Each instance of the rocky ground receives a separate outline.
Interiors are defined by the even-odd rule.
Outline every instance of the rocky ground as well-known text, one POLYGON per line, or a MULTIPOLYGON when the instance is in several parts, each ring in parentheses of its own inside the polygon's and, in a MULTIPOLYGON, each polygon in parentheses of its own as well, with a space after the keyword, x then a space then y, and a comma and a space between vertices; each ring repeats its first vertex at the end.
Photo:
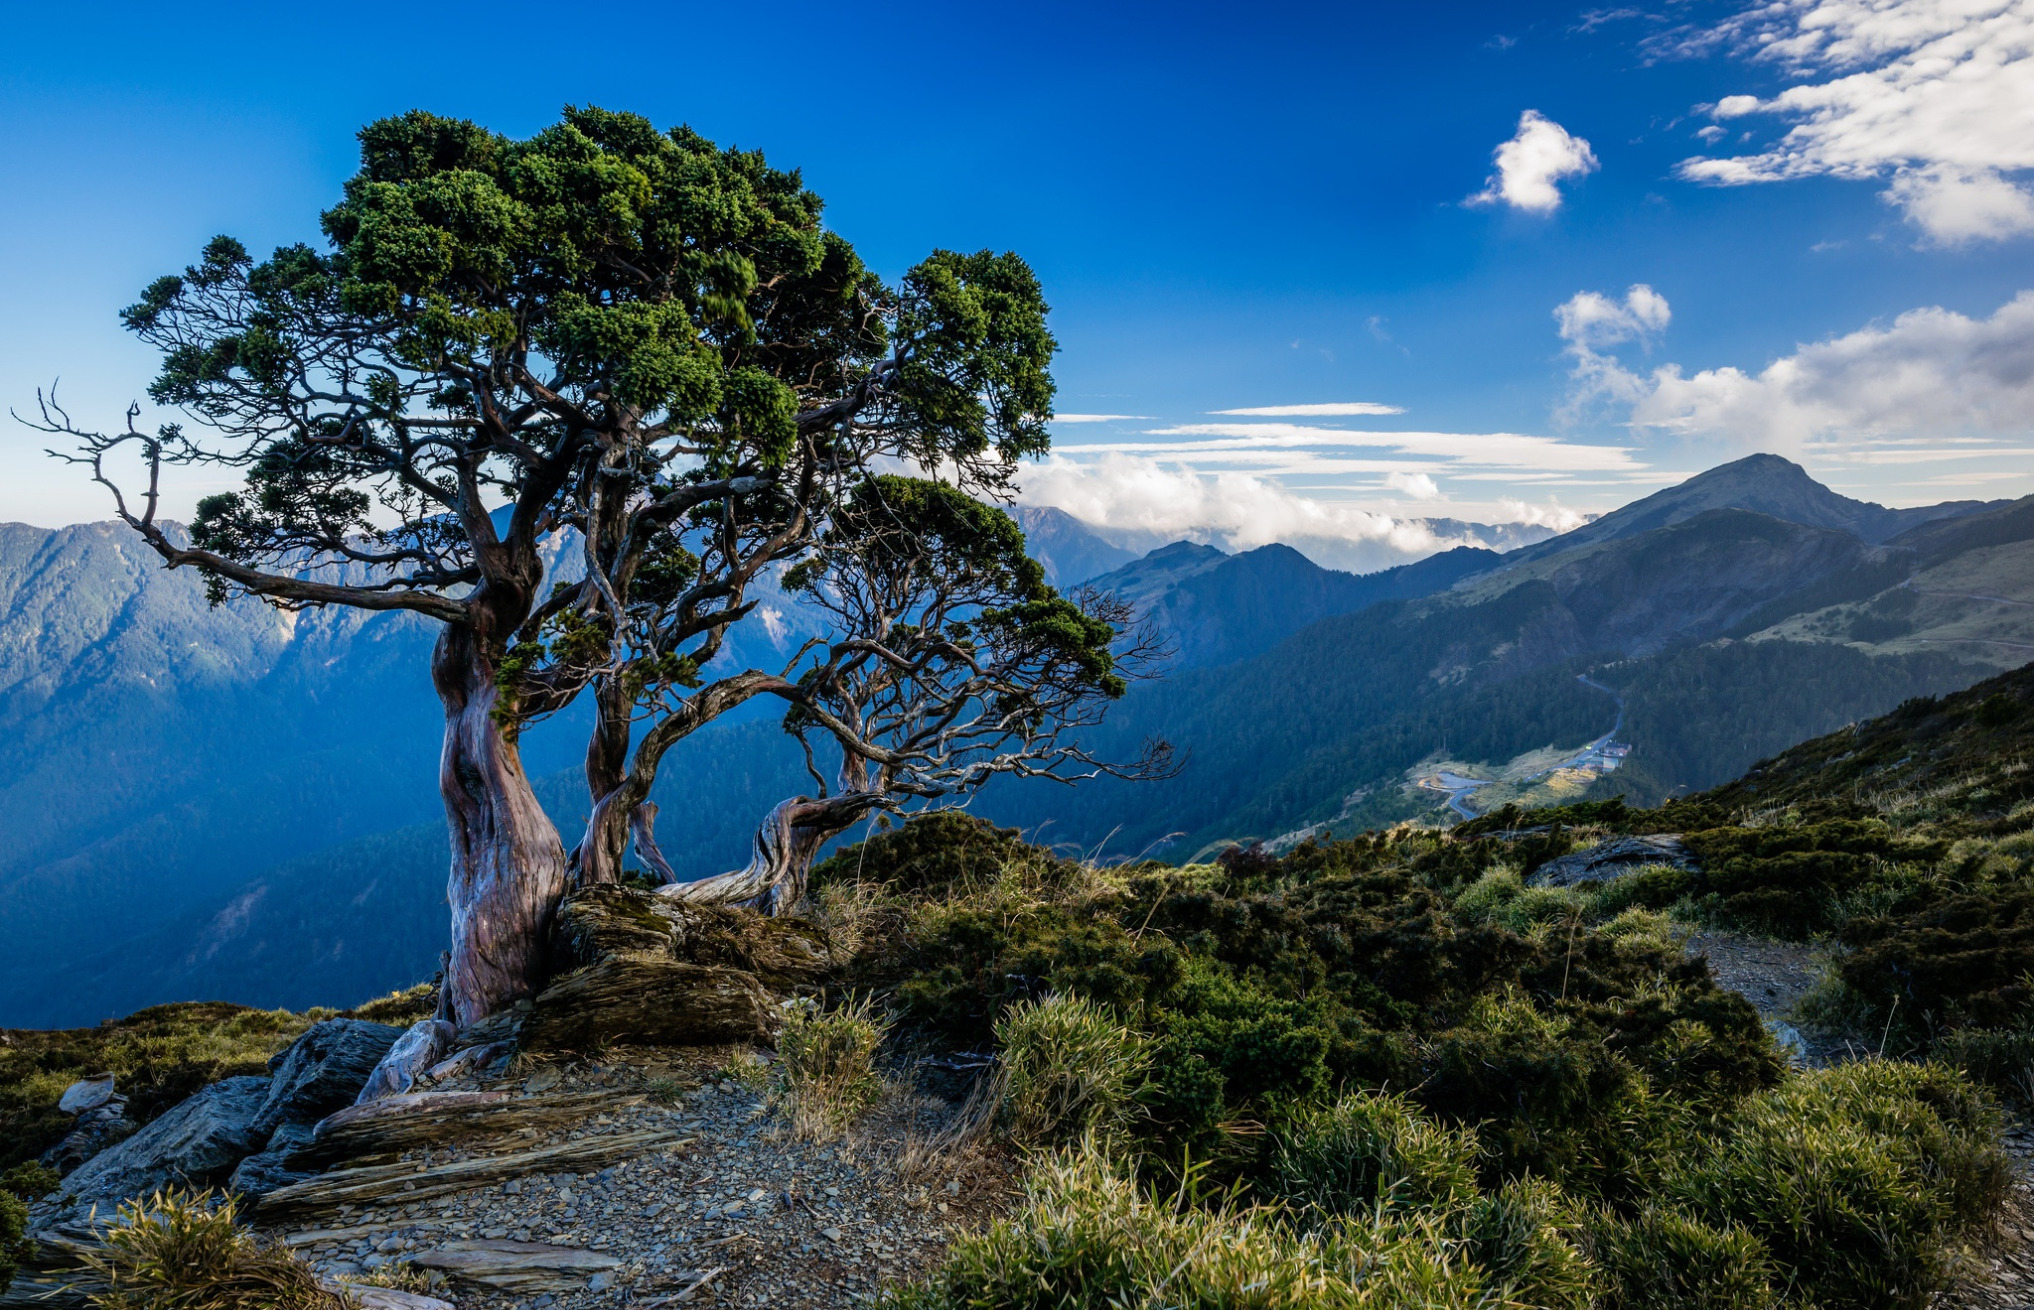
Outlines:
POLYGON ((796 1140, 762 1091, 753 1054, 730 1049, 610 1054, 599 1062, 550 1063, 465 1083, 465 1089, 508 1092, 496 1116, 522 1102, 594 1094, 583 1118, 548 1132, 401 1154, 430 1190, 438 1169, 502 1156, 656 1134, 666 1139, 590 1172, 538 1171, 422 1199, 395 1184, 382 1199, 306 1212, 288 1189, 273 1196, 254 1216, 332 1277, 355 1278, 412 1269, 465 1310, 579 1310, 599 1306, 690 1304, 800 1308, 854 1305, 939 1258, 951 1233, 999 1213, 1011 1199, 1011 1164, 992 1149, 932 1152, 930 1142, 955 1114, 950 1102, 895 1088, 876 1109, 831 1143, 796 1140))

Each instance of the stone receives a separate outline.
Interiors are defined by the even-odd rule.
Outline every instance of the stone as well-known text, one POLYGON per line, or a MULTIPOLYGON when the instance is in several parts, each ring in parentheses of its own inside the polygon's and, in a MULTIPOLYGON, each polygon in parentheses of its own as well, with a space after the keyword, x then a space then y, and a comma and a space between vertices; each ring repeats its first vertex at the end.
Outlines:
POLYGON ((365 1081, 355 1103, 364 1104, 387 1097, 410 1093, 418 1075, 441 1061, 452 1050, 458 1039, 458 1029, 450 1022, 436 1018, 421 1020, 396 1039, 365 1081))
POLYGON ((613 1271, 623 1263, 618 1257, 581 1248, 543 1243, 482 1239, 454 1242, 438 1250, 419 1253, 409 1261, 419 1267, 441 1271, 454 1278, 492 1288, 519 1293, 572 1292, 586 1287, 588 1278, 613 1271))
POLYGON ((328 1278, 319 1280, 326 1289, 344 1295, 360 1310, 457 1310, 452 1302, 422 1294, 368 1284, 342 1283, 328 1278))
POLYGON ((272 1089, 254 1123, 258 1131, 272 1132, 287 1119, 312 1124, 336 1110, 354 1103, 377 1066, 404 1033, 395 1026, 350 1019, 331 1019, 315 1024, 269 1062, 272 1089))
POLYGON ((280 1216, 333 1210, 399 1197, 406 1203, 434 1198, 551 1169, 589 1169, 656 1150, 670 1150, 690 1140, 665 1129, 612 1134, 516 1154, 478 1157, 435 1167, 422 1167, 406 1162, 336 1170, 272 1192, 262 1198, 256 1211, 263 1222, 273 1222, 280 1216))
POLYGON ((297 1121, 286 1121, 274 1131, 263 1150, 242 1160, 233 1172, 227 1184, 227 1189, 252 1199, 311 1177, 312 1171, 291 1167, 290 1157, 311 1143, 315 1126, 297 1121))
POLYGON ((58 1109, 64 1113, 76 1115, 105 1106, 115 1096, 115 1075, 109 1072, 91 1076, 70 1085, 60 1097, 58 1109))
POLYGON ((132 1135, 140 1127, 125 1115, 127 1099, 119 1094, 104 1104, 80 1114, 72 1130, 39 1157, 40 1162, 63 1174, 68 1174, 92 1158, 132 1135))
POLYGON ((1592 847, 1557 858, 1535 870, 1527 882, 1536 886, 1568 887, 1581 883, 1612 880, 1651 865, 1667 865, 1686 870, 1698 867, 1679 834, 1653 834, 1648 835, 1611 838, 1592 847))
POLYGON ((542 1049, 584 1049, 605 1044, 690 1045, 769 1041, 781 1021, 777 998, 751 973, 734 968, 686 963, 662 955, 613 955, 563 977, 538 996, 523 1031, 527 1044, 542 1049))
POLYGON ((96 1155, 65 1178, 62 1192, 82 1206, 96 1203, 104 1210, 120 1201, 145 1196, 170 1187, 201 1189, 223 1183, 238 1163, 265 1143, 252 1124, 270 1090, 268 1077, 234 1077, 203 1088, 125 1140, 96 1155))
POLYGON ((503 1092, 413 1093, 339 1111, 318 1125, 315 1139, 291 1162, 296 1168, 455 1145, 470 1147, 526 1146, 528 1136, 556 1131, 575 1124, 592 1111, 639 1104, 643 1097, 594 1092, 508 1099, 503 1092))

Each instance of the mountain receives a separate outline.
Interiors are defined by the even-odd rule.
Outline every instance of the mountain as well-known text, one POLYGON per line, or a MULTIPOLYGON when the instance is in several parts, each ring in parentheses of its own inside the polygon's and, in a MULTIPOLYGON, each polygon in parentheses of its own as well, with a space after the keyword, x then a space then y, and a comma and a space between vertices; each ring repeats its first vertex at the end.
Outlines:
MULTIPOLYGON (((1468 547, 1372 575, 1339 574, 1279 546, 1233 556, 1185 543, 1136 562, 1095 549, 1078 521, 1035 517, 1034 550, 1080 547, 1056 558, 1063 578, 1093 565, 1178 635, 1182 656, 1164 681, 1136 686, 1087 743, 1107 757, 1160 734, 1181 748, 1185 769, 1172 783, 992 788, 979 811, 1109 856, 1155 849, 1180 859, 1225 841, 1412 819, 1451 822, 1446 795, 1415 784, 1444 765, 1489 780, 1479 797, 1625 793, 1652 802, 1725 780, 1763 756, 1916 697, 1953 691, 2034 653, 2034 501, 1913 513, 1897 534, 1781 461, 1738 462, 1728 479, 1692 478, 1655 525, 1634 530, 1631 512, 1506 556, 1468 547), (1614 773, 1567 766, 1610 733, 1632 749, 1614 773), (1803 517, 1834 505, 1879 538, 1803 517), (1780 516, 1718 499, 1787 508, 1780 516)), ((284 615, 244 601, 209 610, 195 576, 162 570, 113 524, 56 531, 0 525, 0 816, 0 922, 26 924, 0 966, 0 1024, 83 1023, 152 1002, 201 995, 273 1005, 365 997, 429 972, 442 934, 443 847, 435 775, 440 715, 423 671, 432 629, 404 616, 284 615)), ((808 786, 798 754, 765 707, 703 731, 674 753, 657 790, 665 850, 690 875, 733 867, 769 805, 808 786)), ((524 738, 528 767, 568 841, 583 816, 582 723, 569 713, 524 738)), ((810 622, 788 598, 768 597, 763 621, 742 627, 743 665, 781 656, 810 622)))
MULTIPOLYGON (((1164 788, 1102 781, 1069 794, 1010 786, 984 804, 986 813, 1084 845, 1108 836, 1119 854, 1155 847, 1184 857, 1231 840, 1274 837, 1323 822, 1356 825, 1446 814, 1443 791, 1410 785, 1446 763, 1475 779, 1627 790, 1652 801, 1720 782, 1772 751, 1917 696, 1952 691, 2034 652, 2034 599, 2009 588, 2034 589, 2034 543, 2009 542, 2022 520, 2014 506, 1909 512, 1911 540, 1873 542, 1843 527, 1795 520, 1836 515, 1881 537, 1892 521, 1818 487, 1793 465, 1770 458, 1739 462, 1548 543, 1504 556, 1495 567, 1422 599, 1391 601, 1313 622, 1253 657, 1219 668, 1184 668, 1166 682, 1136 687, 1095 740, 1101 753, 1128 752, 1144 737, 1163 737, 1188 755, 1181 778, 1164 788), (1956 594, 1915 598, 1924 619, 1942 605, 1979 613, 1961 628, 1862 642, 1855 625, 1936 578, 1956 594), (1618 772, 1562 765, 1609 732, 1631 747, 1618 772), (1794 518, 1713 503, 1732 499, 1784 509, 1794 518), (1956 569, 1977 570, 1989 587, 1950 584, 1956 569), (1811 617, 1827 630, 1790 631, 1811 617)), ((1177 589, 1209 576, 1215 562, 1182 554, 1167 584, 1177 589)))
POLYGON ((1805 469, 1781 457, 1763 452, 1721 465, 1605 515, 1584 526, 1516 552, 1509 562, 1517 564, 1565 553, 1582 546, 1630 537, 1719 509, 1746 510, 1796 524, 1842 531, 1871 544, 1884 542, 1902 532, 1934 520, 1961 517, 2001 505, 2006 502, 1954 501, 1926 507, 1896 510, 1842 496, 1814 481, 1805 469))
POLYGON ((1171 669, 1224 664, 1259 653, 1319 619, 1356 610, 1384 601, 1429 595, 1496 564, 1502 558, 1494 551, 1465 546, 1410 564, 1361 576, 1322 568, 1291 547, 1275 544, 1235 555, 1189 542, 1176 542, 1089 582, 1136 604, 1139 615, 1160 627, 1177 646, 1171 669))
POLYGON ((1136 559, 1138 553, 1104 539, 1082 521, 1060 509, 1047 506, 1015 506, 1008 509, 1025 533, 1027 552, 1045 566, 1048 583, 1065 590, 1136 559))

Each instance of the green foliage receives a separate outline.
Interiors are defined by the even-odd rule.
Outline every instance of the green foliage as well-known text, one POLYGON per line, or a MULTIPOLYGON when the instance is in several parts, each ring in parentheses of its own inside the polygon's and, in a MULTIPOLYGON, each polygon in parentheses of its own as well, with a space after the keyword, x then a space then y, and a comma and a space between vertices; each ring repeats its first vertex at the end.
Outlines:
POLYGON ((1013 1134, 1019 1141, 1043 1148, 1087 1138, 1104 1149, 1122 1140, 1139 1113, 1138 1098, 1151 1060, 1147 1041, 1093 1002, 1067 993, 1013 1005, 996 1024, 995 1033, 1003 1064, 1005 1102, 1013 1134))
POLYGON ((89 1074, 113 1072, 119 1092, 128 1097, 127 1115, 143 1124, 207 1084, 225 1077, 265 1073, 267 1060, 329 1011, 262 1011, 224 1003, 204 1002, 155 1006, 86 1030, 9 1030, 0 1046, 0 1167, 31 1159, 63 1136, 71 1122, 56 1106, 66 1087, 89 1074))
POLYGON ((1231 1203, 1198 1204, 1191 1192, 1153 1197, 1129 1174, 1099 1155, 1087 1151, 1039 1163, 1027 1177, 1025 1198, 1013 1216, 956 1238, 943 1265, 922 1283, 890 1292, 881 1304, 896 1310, 964 1310, 992 1306, 1053 1307, 1057 1310, 1108 1310, 1130 1306, 1247 1307, 1251 1310, 1389 1310, 1415 1305, 1434 1310, 1463 1310, 1487 1306, 1488 1279, 1432 1216, 1406 1215, 1340 1222, 1307 1231, 1294 1228, 1277 1207, 1244 1207, 1231 1203))
POLYGON ((16 1164, 0 1173, 0 1190, 26 1201, 33 1201, 56 1190, 61 1179, 57 1171, 37 1161, 27 1160, 16 1164))
POLYGON ((1592 1223, 1590 1248, 1609 1290, 1603 1301, 1606 1310, 1778 1310, 1782 1302, 1773 1285, 1782 1280, 1762 1242, 1752 1234, 1735 1226, 1719 1228, 1672 1207, 1645 1205, 1629 1216, 1603 1213, 1592 1223))
POLYGON ((5 1292, 19 1266, 32 1255, 32 1248, 27 1238, 28 1210, 25 1200, 10 1189, 0 1190, 0 1292, 5 1292))
POLYGON ((346 1302, 339 1294, 326 1290, 311 1267, 279 1243, 265 1243, 239 1224, 234 1198, 173 1191, 122 1204, 114 1221, 105 1227, 103 1244, 85 1250, 80 1257, 82 1269, 104 1288, 89 1294, 93 1310, 345 1310, 346 1302))
POLYGON ((1970 1086, 1944 1068, 1869 1060, 1803 1074, 1745 1103, 1723 1133, 1669 1163, 1664 1189, 1679 1205, 1712 1223, 1727 1222, 1755 1236, 1780 1268, 1789 1271, 1802 1301, 1821 1306, 1921 1306, 1944 1281, 1949 1256, 1960 1239, 1986 1226, 2010 1183, 1992 1111, 1970 1086))
MULTIPOLYGON (((1479 1148, 1472 1128, 1446 1129, 1418 1115, 1402 1097, 1356 1092, 1317 1109, 1304 1110, 1277 1132, 1270 1163, 1268 1190, 1284 1202, 1329 1214, 1362 1215, 1375 1209, 1452 1212, 1470 1203, 1476 1196, 1474 1164, 1479 1148)), ((1507 1217, 1494 1213, 1489 1218, 1493 1231, 1504 1227, 1507 1217)))

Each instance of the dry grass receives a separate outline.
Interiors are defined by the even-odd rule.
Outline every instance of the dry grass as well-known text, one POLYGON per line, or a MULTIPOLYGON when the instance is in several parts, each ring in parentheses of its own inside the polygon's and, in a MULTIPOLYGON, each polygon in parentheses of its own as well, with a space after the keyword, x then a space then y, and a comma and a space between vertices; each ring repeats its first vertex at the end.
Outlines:
POLYGON ((807 999, 787 1008, 786 1021, 778 1037, 776 1083, 781 1107, 795 1137, 822 1142, 836 1136, 879 1099, 884 1086, 874 1064, 891 1024, 877 1013, 872 995, 827 1010, 807 999))
POLYGON ((81 1253, 82 1272, 99 1285, 89 1296, 96 1310, 348 1310, 349 1299, 322 1286, 309 1266, 282 1246, 265 1243, 238 1224, 233 1198, 173 1191, 121 1206, 116 1221, 105 1230, 104 1245, 81 1253))

